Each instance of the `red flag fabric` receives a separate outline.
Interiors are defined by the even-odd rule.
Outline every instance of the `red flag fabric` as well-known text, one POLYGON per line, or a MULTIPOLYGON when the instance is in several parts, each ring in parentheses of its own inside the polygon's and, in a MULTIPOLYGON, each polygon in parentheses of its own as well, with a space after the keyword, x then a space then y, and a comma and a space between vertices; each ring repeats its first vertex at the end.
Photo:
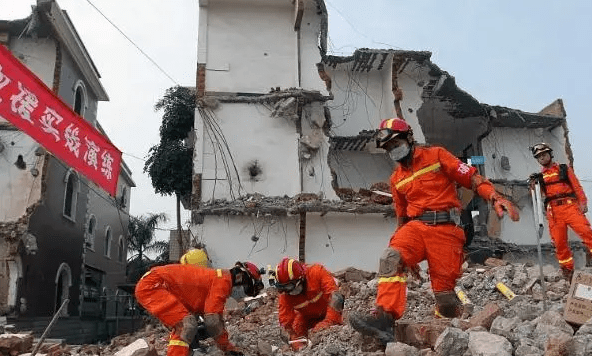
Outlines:
POLYGON ((40 79, 17 59, 12 54, 5 46, 0 45, 0 116, 33 138, 56 157, 107 191, 111 195, 115 197, 121 164, 121 152, 103 135, 94 127, 77 114, 45 85, 40 79))

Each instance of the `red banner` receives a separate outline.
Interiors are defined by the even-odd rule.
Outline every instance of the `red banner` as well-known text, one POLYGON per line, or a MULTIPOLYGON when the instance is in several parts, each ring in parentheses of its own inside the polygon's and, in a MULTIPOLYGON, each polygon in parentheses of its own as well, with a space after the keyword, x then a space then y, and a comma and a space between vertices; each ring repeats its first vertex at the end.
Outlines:
POLYGON ((77 114, 45 85, 37 76, 16 59, 6 47, 0 44, 0 116, 37 141, 56 157, 104 189, 110 194, 115 197, 121 162, 121 152, 104 136, 94 127, 77 114))

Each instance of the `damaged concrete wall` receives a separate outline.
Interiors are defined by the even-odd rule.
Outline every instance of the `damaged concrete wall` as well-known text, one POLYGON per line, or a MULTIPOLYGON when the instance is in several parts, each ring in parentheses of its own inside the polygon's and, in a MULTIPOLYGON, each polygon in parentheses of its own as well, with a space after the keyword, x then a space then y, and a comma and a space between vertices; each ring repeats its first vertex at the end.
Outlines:
POLYGON ((304 12, 300 27, 299 50, 299 55, 298 60, 300 64, 298 69, 300 81, 299 86, 302 88, 321 91, 324 95, 328 95, 328 89, 315 68, 317 64, 321 62, 321 55, 319 51, 319 45, 322 28, 322 22, 327 20, 319 16, 316 1, 307 0, 303 1, 304 7, 304 12))
POLYGON ((218 110, 206 111, 210 113, 202 117, 199 113, 196 117, 196 127, 203 127, 205 132, 202 152, 197 148, 193 160, 202 160, 203 172, 195 171, 195 173, 202 174, 202 201, 214 199, 231 199, 249 192, 255 192, 271 196, 286 194, 292 196, 300 192, 299 164, 298 159, 298 136, 295 123, 289 119, 271 117, 270 107, 261 104, 234 103, 219 106, 218 110))
MULTIPOLYGON (((394 168, 394 162, 385 154, 371 154, 365 152, 338 150, 332 150, 329 159, 329 164, 335 173, 337 186, 341 188, 350 188, 354 189, 359 188, 369 189, 374 184, 380 182, 388 182, 391 173, 394 168)), ((375 144, 370 141, 369 145, 375 144)))
POLYGON ((548 143, 554 150, 554 160, 561 163, 568 163, 565 148, 565 140, 562 127, 558 127, 550 131, 545 128, 516 128, 494 127, 489 134, 482 141, 483 154, 485 157, 484 173, 489 179, 524 180, 532 173, 540 171, 541 167, 532 156, 529 147, 537 143, 544 142, 548 143))
MULTIPOLYGON (((208 248, 208 252, 214 266, 224 268, 233 265, 235 261, 249 260, 260 266, 270 265, 275 266, 283 256, 298 257, 299 224, 297 216, 280 217, 268 216, 234 216, 228 217, 206 216, 203 224, 191 227, 195 236, 203 236, 202 240, 208 248)), ((350 213, 328 213, 323 216, 319 214, 307 214, 306 227, 306 246, 305 254, 307 263, 321 262, 331 270, 337 270, 352 266, 366 270, 375 271, 378 265, 378 257, 385 247, 396 226, 394 218, 386 218, 381 214, 372 214, 354 215, 350 213), (364 251, 364 254, 352 253, 352 251, 364 251)))
POLYGON ((333 134, 337 136, 356 136, 361 130, 372 130, 378 127, 381 120, 395 115, 391 82, 391 69, 387 59, 381 70, 361 71, 352 71, 355 62, 341 63, 334 68, 327 66, 326 70, 332 81, 332 92, 335 99, 328 103, 331 112, 332 128, 333 134))
POLYGON ((36 154, 36 150, 39 146, 32 138, 20 131, 2 129, 3 125, 7 125, 0 122, 0 173, 0 197, 0 221, 5 222, 15 221, 24 215, 29 207, 39 201, 41 194, 41 173, 44 160, 42 156, 36 154), (18 161, 21 162, 18 167, 14 164, 18 161))
MULTIPOLYGON (((537 245, 532 205, 532 199, 526 186, 518 184, 512 181, 525 181, 531 173, 539 172, 541 167, 532 156, 529 147, 540 142, 547 142, 554 150, 555 161, 561 163, 568 162, 565 147, 564 127, 560 126, 550 130, 546 128, 518 128, 494 127, 489 134, 481 142, 482 150, 485 157, 484 172, 489 179, 503 181, 507 181, 507 184, 496 184, 496 189, 511 198, 520 209, 520 223, 513 223, 506 218, 501 221, 499 235, 504 241, 521 245, 537 245)), ((545 219, 545 228, 542 243, 551 243, 547 223, 545 219)), ((496 217, 490 216, 493 220, 488 223, 497 225, 496 217)), ((572 231, 569 236, 574 237, 572 231)))
POLYGON ((261 267, 270 264, 274 266, 279 262, 280 256, 298 256, 298 241, 299 237, 298 216, 281 217, 273 216, 229 216, 225 217, 217 216, 206 216, 203 224, 191 226, 193 234, 201 237, 201 241, 206 245, 213 266, 221 268, 229 268, 237 261, 251 261, 261 267))
POLYGON ((344 269, 351 266, 369 271, 378 271, 378 259, 396 228, 396 221, 392 218, 386 218, 381 214, 366 214, 360 215, 345 213, 329 213, 323 216, 319 214, 307 214, 306 247, 306 259, 307 263, 321 262, 333 271, 344 269))
POLYGON ((332 176, 328 158, 329 152, 329 139, 324 133, 325 120, 324 111, 324 103, 314 102, 302 109, 302 118, 301 123, 302 131, 302 135, 299 146, 302 181, 302 192, 306 192, 315 193, 325 199, 332 200, 339 200, 332 186, 332 176))
POLYGON ((33 38, 24 36, 16 40, 12 40, 10 44, 10 50, 13 54, 16 57, 43 81, 46 86, 52 88, 54 77, 54 69, 56 62, 56 45, 55 40, 48 38, 33 38))
POLYGON ((207 49, 201 42, 199 62, 207 65, 207 91, 228 92, 264 93, 275 87, 288 88, 298 86, 296 72, 298 64, 296 36, 294 30, 294 5, 289 1, 278 1, 262 4, 251 1, 230 2, 210 0, 207 7, 200 6, 200 12, 206 9, 207 16, 200 16, 200 34, 207 38, 207 49))

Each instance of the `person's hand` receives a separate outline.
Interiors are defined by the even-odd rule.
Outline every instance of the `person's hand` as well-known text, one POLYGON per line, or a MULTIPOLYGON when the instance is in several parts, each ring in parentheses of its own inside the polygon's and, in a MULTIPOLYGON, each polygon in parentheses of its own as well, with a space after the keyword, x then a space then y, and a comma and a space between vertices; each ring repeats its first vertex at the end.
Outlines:
POLYGON ((493 196, 493 207, 499 217, 502 218, 505 210, 513 221, 519 221, 519 215, 518 210, 511 202, 506 199, 499 196, 493 196))
POLYGON ((587 213, 588 209, 587 204, 580 203, 579 206, 579 208, 583 214, 587 213))

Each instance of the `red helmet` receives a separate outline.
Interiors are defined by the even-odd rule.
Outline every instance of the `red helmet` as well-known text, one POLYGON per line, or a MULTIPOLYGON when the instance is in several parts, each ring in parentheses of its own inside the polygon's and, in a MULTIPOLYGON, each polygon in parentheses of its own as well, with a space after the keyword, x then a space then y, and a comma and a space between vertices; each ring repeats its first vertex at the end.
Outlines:
POLYGON ((294 291, 299 294, 298 287, 304 283, 306 274, 306 268, 304 264, 296 260, 284 257, 276 267, 275 274, 276 280, 275 287, 280 292, 290 293, 294 291))
POLYGON ((246 280, 243 284, 243 288, 246 295, 253 297, 257 295, 262 290, 264 286, 261 278, 261 274, 265 272, 262 271, 254 264, 250 262, 236 262, 235 266, 241 270, 246 276, 246 280))
POLYGON ((412 130, 409 124, 404 120, 399 118, 383 119, 379 125, 378 132, 376 138, 376 144, 378 148, 382 148, 387 142, 397 137, 404 135, 406 136, 412 134, 412 130))
POLYGON ((277 282, 281 284, 289 283, 289 282, 301 279, 305 277, 305 265, 296 260, 285 257, 281 261, 276 267, 276 274, 277 282))

